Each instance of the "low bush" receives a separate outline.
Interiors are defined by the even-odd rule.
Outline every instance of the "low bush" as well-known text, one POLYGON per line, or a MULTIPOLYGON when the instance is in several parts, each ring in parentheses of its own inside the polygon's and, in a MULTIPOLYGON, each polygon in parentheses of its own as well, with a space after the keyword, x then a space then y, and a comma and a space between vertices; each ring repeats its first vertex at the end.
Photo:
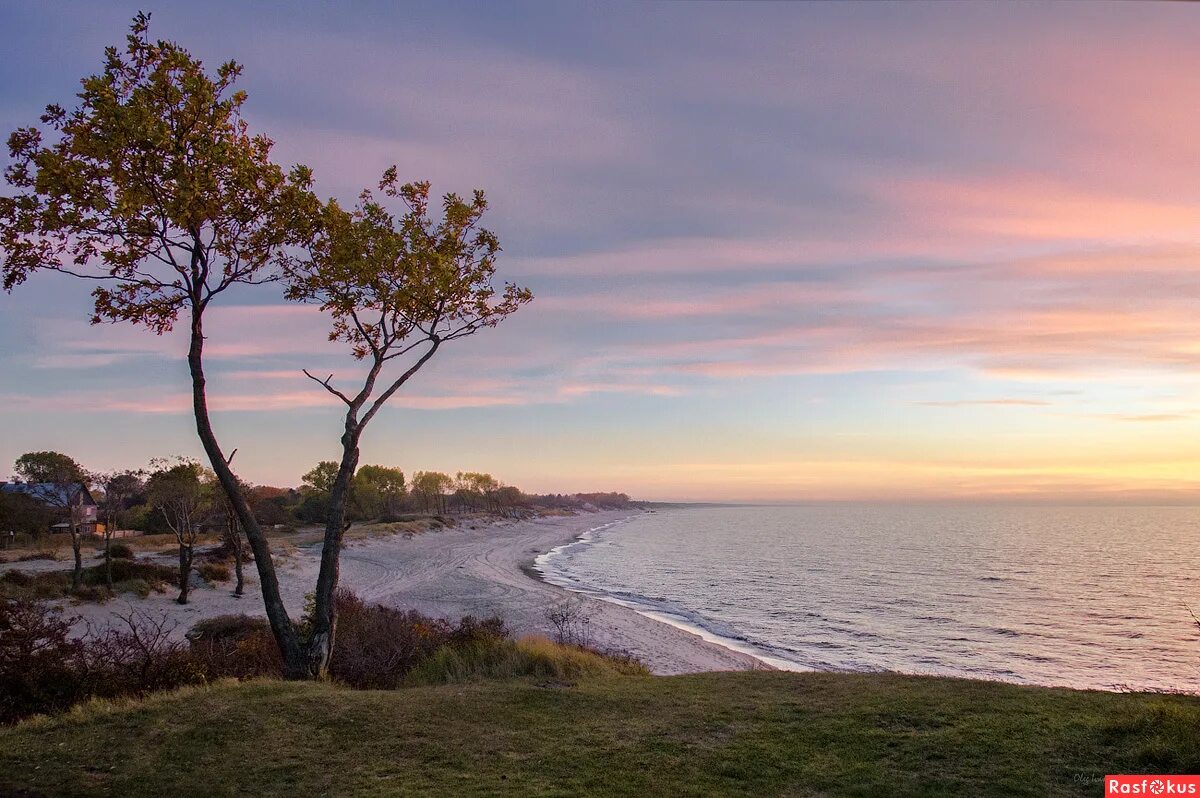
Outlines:
POLYGON ((228 565, 223 563, 211 562, 206 562, 200 564, 197 568, 197 572, 202 578, 211 583, 228 581, 231 577, 231 571, 228 565))
POLYGON ((82 584, 71 593, 72 597, 80 601, 100 603, 104 602, 111 598, 113 594, 105 585, 94 585, 82 584))
POLYGON ((21 562, 25 562, 43 560, 55 561, 59 559, 56 549, 46 549, 27 553, 18 557, 16 561, 21 562))
MULTIPOLYGON (((141 579, 152 584, 160 582, 173 583, 178 580, 178 571, 176 567, 165 565, 143 560, 129 559, 116 559, 111 562, 112 577, 114 582, 141 579)), ((84 584, 101 584, 105 582, 105 573, 104 564, 83 569, 84 584)))
POLYGON ((481 639, 465 645, 447 645, 413 669, 405 681, 411 685, 427 685, 495 679, 530 678, 572 682, 582 678, 631 675, 649 675, 649 670, 632 658, 610 656, 586 648, 557 643, 541 637, 526 637, 519 640, 508 638, 481 639))
MULTIPOLYGON (((280 677, 283 666, 266 620, 242 615, 223 616, 198 622, 180 641, 175 623, 136 609, 114 613, 115 625, 100 630, 90 626, 82 639, 70 636, 73 620, 45 602, 0 596, 0 686, 0 724, 33 714, 57 711, 89 698, 112 698, 207 682, 222 678, 280 677)), ((468 616, 455 623, 401 610, 366 603, 345 589, 337 593, 338 628, 330 676, 348 686, 363 689, 389 689, 408 685, 526 677, 571 681, 585 677, 645 674, 645 669, 633 659, 604 655, 581 647, 557 644, 541 638, 512 639, 500 618, 476 619, 468 616)), ((117 583, 122 587, 138 582, 148 591, 147 582, 136 578, 117 583)), ((44 575, 19 575, 36 581, 44 575)))
POLYGON ((157 582, 152 585, 144 579, 138 578, 124 580, 114 582, 114 591, 119 594, 122 593, 132 593, 141 598, 146 598, 153 592, 163 592, 167 586, 162 582, 157 582))
POLYGON ((330 676, 348 685, 361 689, 391 689, 401 685, 409 672, 420 662, 447 645, 466 645, 482 639, 503 638, 508 634, 501 619, 495 618, 481 620, 465 617, 456 625, 441 619, 430 618, 414 611, 407 611, 365 603, 351 592, 343 589, 336 595, 338 623, 330 676))
MULTIPOLYGON (((33 600, 72 597, 85 601, 103 601, 112 595, 108 590, 104 564, 83 568, 80 588, 72 592, 70 571, 25 572, 11 569, 0 575, 0 596, 33 600)), ((178 571, 173 567, 145 561, 114 559, 111 564, 115 592, 133 592, 143 597, 177 581, 178 571)))
POLYGON ((243 615, 219 616, 201 621, 192 627, 186 635, 194 655, 204 662, 210 678, 225 676, 244 678, 259 676, 282 676, 282 663, 268 623, 265 619, 243 615))
POLYGON ((0 597, 36 600, 66 597, 70 592, 70 573, 61 571, 34 573, 10 569, 0 576, 0 597))
POLYGON ((36 602, 0 597, 0 683, 5 687, 0 692, 0 722, 7 723, 31 714, 61 710, 88 696, 83 642, 70 638, 71 621, 63 617, 61 610, 36 602))
POLYGON ((131 546, 125 543, 111 543, 109 549, 109 555, 111 559, 127 559, 131 560, 135 558, 135 553, 131 546))

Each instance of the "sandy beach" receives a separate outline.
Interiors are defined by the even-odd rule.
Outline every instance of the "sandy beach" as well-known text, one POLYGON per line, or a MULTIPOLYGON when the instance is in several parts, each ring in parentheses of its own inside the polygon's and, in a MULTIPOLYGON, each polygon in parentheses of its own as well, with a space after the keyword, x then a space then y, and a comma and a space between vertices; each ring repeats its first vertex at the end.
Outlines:
MULTIPOLYGON (((553 634, 545 612, 574 594, 540 580, 527 572, 536 556, 571 541, 589 529, 628 517, 629 511, 611 511, 568 516, 466 524, 409 537, 396 535, 348 544, 342 553, 341 583, 368 601, 442 617, 501 615, 516 634, 553 634)), ((657 675, 767 667, 753 657, 701 639, 696 635, 603 600, 580 596, 589 618, 592 643, 598 648, 627 651, 642 661, 657 675)), ((105 624, 118 612, 134 607, 156 615, 165 614, 178 624, 179 634, 203 618, 232 613, 264 615, 255 570, 248 564, 245 596, 233 597, 229 585, 194 590, 189 605, 176 605, 173 590, 144 599, 120 598, 104 604, 78 604, 66 610, 92 623, 105 624)), ((319 552, 315 546, 302 548, 277 561, 282 591, 294 618, 300 613, 305 595, 315 583, 319 552)), ((13 563, 3 568, 28 567, 34 563, 13 563)))

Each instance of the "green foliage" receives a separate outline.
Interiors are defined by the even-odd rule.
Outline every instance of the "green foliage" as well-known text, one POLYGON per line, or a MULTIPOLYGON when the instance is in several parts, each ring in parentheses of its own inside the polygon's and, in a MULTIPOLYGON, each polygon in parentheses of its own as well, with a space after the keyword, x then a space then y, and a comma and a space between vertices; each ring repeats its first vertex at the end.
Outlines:
POLYGON ((331 491, 339 470, 339 464, 334 461, 321 461, 311 470, 302 476, 302 491, 318 494, 327 494, 331 491))
POLYGON ((14 465, 14 471, 23 481, 31 483, 52 483, 61 485, 88 481, 86 473, 82 467, 68 455, 52 451, 26 453, 18 457, 14 465))
POLYGON ((452 488, 453 480, 449 475, 440 472, 430 471, 418 471, 413 475, 412 486, 414 495, 420 498, 423 508, 427 512, 445 512, 444 498, 446 493, 452 488))
POLYGON ((500 245, 494 234, 478 225, 487 207, 483 192, 475 191, 470 201, 449 193, 442 200, 442 219, 436 222, 429 216, 429 183, 399 184, 394 166, 386 171, 378 187, 387 197, 400 200, 407 210, 398 220, 369 189, 362 191, 357 207, 346 212, 333 199, 324 207, 322 222, 305 258, 291 258, 286 264, 287 297, 295 301, 319 304, 333 319, 329 339, 348 343, 355 358, 402 353, 393 349, 411 338, 430 341, 433 347, 495 325, 532 298, 530 291, 507 283, 498 296, 491 282, 500 245))
POLYGON ((412 685, 427 685, 497 679, 530 678, 573 682, 585 678, 638 675, 647 677, 650 673, 643 665, 631 659, 612 657, 584 648, 556 643, 543 638, 527 637, 519 640, 507 638, 485 638, 466 645, 445 646, 415 668, 407 677, 406 683, 412 685))
POLYGON ((140 13, 133 21, 124 51, 108 47, 102 72, 83 79, 78 104, 72 111, 50 104, 41 119, 48 129, 20 128, 8 140, 11 162, 4 175, 17 194, 0 198, 0 250, 5 254, 4 287, 10 290, 38 270, 49 269, 107 281, 95 290, 93 321, 128 321, 161 333, 169 329, 185 306, 201 311, 213 297, 235 284, 261 282, 264 270, 286 244, 306 238, 317 205, 309 190, 311 174, 300 166, 287 175, 270 160, 271 140, 250 134, 241 114, 247 94, 233 87, 243 68, 234 62, 223 63, 212 74, 176 42, 148 39, 149 16, 140 13))
POLYGON ((376 519, 388 516, 394 516, 400 512, 407 493, 404 472, 400 469, 374 465, 364 465, 358 469, 353 479, 352 487, 354 504, 358 511, 358 516, 363 519, 376 519))
POLYGON ((210 479, 205 469, 196 461, 184 458, 177 458, 173 461, 157 461, 152 464, 156 469, 149 475, 145 486, 148 502, 161 516, 182 545, 192 545, 199 533, 200 514, 206 503, 212 499, 209 489, 210 479))
POLYGON ((127 525, 133 516, 130 510, 146 501, 143 471, 125 470, 95 475, 95 481, 103 492, 99 500, 99 509, 102 520, 109 526, 110 532, 127 525))

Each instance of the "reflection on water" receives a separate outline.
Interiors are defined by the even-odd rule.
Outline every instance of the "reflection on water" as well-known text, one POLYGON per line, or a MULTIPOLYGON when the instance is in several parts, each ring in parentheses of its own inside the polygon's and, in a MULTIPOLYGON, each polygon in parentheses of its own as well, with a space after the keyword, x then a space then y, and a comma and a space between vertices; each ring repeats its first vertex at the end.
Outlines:
POLYGON ((1200 689, 1200 638, 1187 606, 1200 610, 1197 508, 830 505, 826 506, 705 508, 659 512, 596 531, 586 540, 553 553, 543 565, 549 577, 675 617, 803 668, 862 670, 881 669, 1091 688, 1200 689))

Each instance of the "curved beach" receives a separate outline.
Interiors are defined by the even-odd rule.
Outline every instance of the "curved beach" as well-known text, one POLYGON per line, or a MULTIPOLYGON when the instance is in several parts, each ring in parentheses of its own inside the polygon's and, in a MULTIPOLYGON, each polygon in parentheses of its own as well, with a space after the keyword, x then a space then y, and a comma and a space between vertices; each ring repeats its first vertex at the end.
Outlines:
MULTIPOLYGON (((542 517, 528 520, 466 523, 409 537, 398 535, 352 543, 342 551, 341 583, 368 601, 443 617, 500 615, 517 634, 553 635, 546 611, 575 595, 587 611, 592 646, 629 653, 643 662, 653 673, 665 675, 697 672, 770 668, 764 661, 707 640, 684 629, 651 618, 625 606, 573 593, 539 579, 532 565, 537 556, 572 541, 588 530, 630 517, 629 511, 609 511, 571 516, 542 517)), ((264 614, 253 566, 247 568, 246 596, 232 597, 227 585, 193 591, 190 605, 174 604, 173 593, 157 594, 145 599, 118 599, 103 605, 83 604, 67 610, 100 625, 131 605, 154 614, 165 614, 179 623, 180 632, 203 618, 232 613, 264 614)), ((317 547, 305 547, 278 562, 281 589, 292 613, 300 613, 305 595, 315 583, 318 560, 317 547)))

